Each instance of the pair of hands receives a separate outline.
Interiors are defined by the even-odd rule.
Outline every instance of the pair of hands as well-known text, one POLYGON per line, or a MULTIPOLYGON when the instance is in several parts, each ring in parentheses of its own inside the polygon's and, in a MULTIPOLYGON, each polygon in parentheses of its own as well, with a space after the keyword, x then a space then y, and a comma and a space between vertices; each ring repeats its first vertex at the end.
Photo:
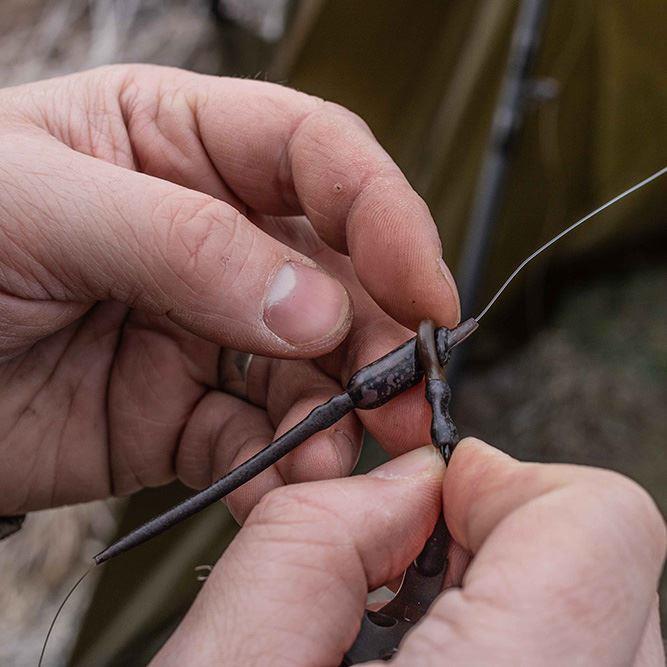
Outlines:
MULTIPOLYGON (((336 392, 355 370, 406 340, 423 317, 451 326, 459 319, 456 287, 443 261, 440 240, 427 208, 360 119, 342 108, 280 86, 258 82, 199 76, 175 69, 125 65, 0 91, 0 511, 3 515, 130 492, 180 479, 193 487, 202 488, 275 438, 336 392), (256 353, 248 381, 251 405, 218 391, 217 363, 220 346, 256 353)), ((331 431, 320 434, 229 499, 232 511, 241 521, 265 492, 282 484, 348 475, 359 455, 363 422, 394 455, 428 441, 428 415, 420 391, 413 390, 382 409, 343 419, 331 431)))
MULTIPOLYGON (((132 491, 178 478, 200 488, 258 450, 339 389, 356 369, 404 341, 423 317, 451 326, 459 319, 457 294, 429 211, 360 119, 340 107, 270 84, 198 76, 175 70, 136 66, 109 68, 0 92, 0 508, 0 516, 132 491), (218 391, 216 369, 221 345, 256 353, 249 379, 250 404, 218 391)), ((446 594, 401 651, 406 664, 493 662, 540 662, 583 655, 606 665, 657 654, 658 629, 653 597, 664 550, 663 522, 642 491, 608 472, 517 464, 479 444, 461 443, 444 483, 446 517, 460 546, 452 556, 457 584, 467 565, 466 553, 476 554, 459 591, 446 594)), ((168 664, 237 663, 334 664, 353 640, 367 590, 400 574, 432 528, 440 501, 443 466, 429 448, 406 454, 368 477, 270 489, 349 474, 357 458, 364 424, 394 456, 428 441, 429 414, 418 387, 377 410, 350 416, 314 438, 229 498, 231 510, 242 521, 264 497, 204 588, 187 619, 156 660, 168 664)))

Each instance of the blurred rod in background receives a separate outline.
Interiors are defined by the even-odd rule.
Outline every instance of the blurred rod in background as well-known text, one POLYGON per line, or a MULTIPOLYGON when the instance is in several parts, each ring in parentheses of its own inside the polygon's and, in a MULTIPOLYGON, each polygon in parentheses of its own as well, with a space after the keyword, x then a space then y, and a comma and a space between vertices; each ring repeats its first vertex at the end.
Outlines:
MULTIPOLYGON (((533 87, 530 78, 530 72, 541 37, 548 3, 547 0, 522 0, 513 32, 509 55, 484 157, 457 274, 457 280, 463 317, 469 317, 478 304, 478 293, 487 260, 494 228, 500 215, 511 150, 533 87)), ((456 383, 465 362, 465 351, 458 349, 449 365, 448 378, 450 384, 456 383)))

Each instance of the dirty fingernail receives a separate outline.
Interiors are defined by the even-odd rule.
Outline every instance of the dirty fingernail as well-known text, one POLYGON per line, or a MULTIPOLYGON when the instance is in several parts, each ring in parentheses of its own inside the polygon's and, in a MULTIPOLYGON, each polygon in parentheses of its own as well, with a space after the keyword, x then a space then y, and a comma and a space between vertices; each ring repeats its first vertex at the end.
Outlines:
POLYGON ((351 311, 351 305, 346 291, 340 283, 322 271, 294 262, 286 262, 271 280, 265 299, 263 316, 266 324, 278 337, 292 344, 301 345, 315 342, 333 336, 349 322, 351 311))
POLYGON ((350 437, 343 431, 335 428, 333 432, 329 436, 338 458, 340 469, 339 477, 349 475, 356 464, 359 452, 359 448, 355 447, 350 437))
POLYGON ((437 473, 445 469, 444 460, 436 448, 431 445, 428 445, 411 451, 386 463, 370 472, 370 476, 386 479, 396 479, 427 476, 437 473))

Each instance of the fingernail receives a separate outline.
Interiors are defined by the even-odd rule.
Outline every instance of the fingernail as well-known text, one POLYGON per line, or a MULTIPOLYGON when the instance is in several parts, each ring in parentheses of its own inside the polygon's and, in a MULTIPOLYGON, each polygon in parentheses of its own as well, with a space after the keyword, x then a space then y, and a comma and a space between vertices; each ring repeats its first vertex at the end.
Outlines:
POLYGON ((442 257, 438 258, 438 266, 446 281, 450 289, 457 309, 456 322, 460 321, 461 314, 460 309, 460 303, 456 283, 452 273, 442 257))
POLYGON ((378 477, 384 479, 398 479, 430 476, 444 470, 444 460, 436 448, 431 445, 426 446, 416 449, 386 463, 370 472, 369 476, 378 477))
POLYGON ((329 436, 337 456, 340 468, 339 477, 348 475, 354 467, 358 458, 359 449, 354 446, 351 439, 345 432, 335 428, 329 436))
POLYGON ((296 345, 308 344, 330 337, 342 328, 350 316, 351 307, 347 293, 340 283, 322 271, 294 262, 286 262, 272 279, 265 298, 264 309, 264 320, 269 329, 282 339, 296 345))

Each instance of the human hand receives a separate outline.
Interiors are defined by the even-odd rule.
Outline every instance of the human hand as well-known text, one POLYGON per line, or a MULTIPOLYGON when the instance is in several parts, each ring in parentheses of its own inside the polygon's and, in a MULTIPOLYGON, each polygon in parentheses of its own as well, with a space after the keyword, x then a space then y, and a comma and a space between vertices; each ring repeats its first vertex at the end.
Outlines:
MULTIPOLYGON (((422 621, 406 636, 392 664, 409 666, 436 665, 661 665, 664 659, 659 625, 656 589, 665 556, 665 524, 646 492, 628 479, 609 471, 568 465, 520 463, 475 439, 461 441, 445 474, 443 488, 445 517, 454 539, 446 585, 458 585, 440 596, 422 621)), ((419 552, 434 525, 440 506, 444 463, 432 446, 407 453, 365 476, 285 487, 265 496, 213 570, 183 622, 154 659, 153 667, 177 665, 338 665, 357 634, 368 592, 399 576, 419 552)))
MULTIPOLYGON (((427 208, 360 119, 338 106, 268 83, 201 76, 174 69, 139 66, 116 66, 0 91, 0 419, 0 516, 164 484, 177 476, 194 487, 203 487, 271 441, 340 389, 354 370, 411 336, 409 328, 425 317, 450 326, 459 318, 454 282, 441 259, 440 240, 427 208), (220 345, 258 354, 250 382, 254 406, 217 391, 217 362, 220 345)), ((347 474, 355 464, 361 440, 361 425, 351 414, 233 495, 232 510, 242 519, 265 491, 284 483, 347 474)), ((393 454, 414 447, 428 436, 428 413, 417 390, 361 418, 393 454)))

